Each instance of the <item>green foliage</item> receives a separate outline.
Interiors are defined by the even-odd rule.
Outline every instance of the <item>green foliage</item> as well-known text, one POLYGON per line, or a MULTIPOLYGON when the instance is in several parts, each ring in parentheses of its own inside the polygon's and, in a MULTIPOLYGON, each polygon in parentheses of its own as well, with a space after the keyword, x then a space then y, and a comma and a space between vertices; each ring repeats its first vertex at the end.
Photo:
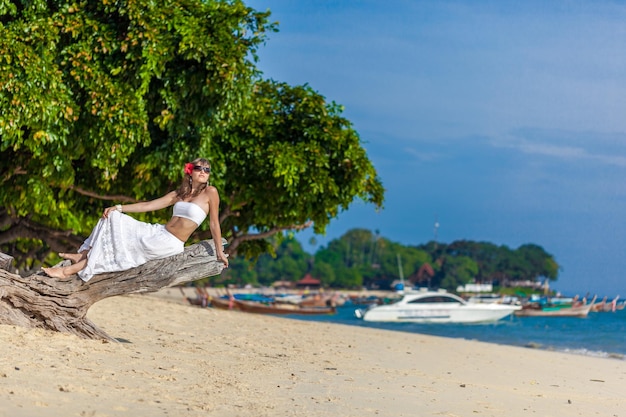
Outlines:
POLYGON ((447 244, 430 242, 419 246, 407 246, 392 242, 366 229, 352 229, 339 238, 330 241, 326 247, 320 247, 313 256, 305 253, 299 242, 290 236, 278 235, 268 243, 275 249, 275 257, 264 255, 259 258, 257 263, 252 263, 240 257, 233 259, 228 275, 236 275, 236 266, 245 264, 249 271, 253 271, 253 279, 245 282, 268 285, 277 280, 297 281, 309 272, 327 287, 342 288, 359 288, 363 286, 371 288, 388 288, 392 282, 400 278, 400 264, 405 279, 413 285, 423 286, 430 282, 431 287, 448 289, 454 291, 458 286, 473 282, 488 282, 501 287, 502 291, 512 279, 534 281, 542 278, 555 280, 558 275, 558 265, 552 256, 539 246, 531 244, 522 245, 516 250, 486 242, 458 241, 447 244), (419 270, 425 265, 431 266, 434 276, 428 278, 419 276, 419 270))
POLYGON ((280 280, 295 282, 303 278, 310 268, 311 256, 304 251, 300 243, 292 237, 279 234, 266 241, 272 249, 271 254, 265 254, 260 256, 253 262, 241 256, 232 259, 230 266, 220 277, 220 282, 239 284, 251 284, 265 286, 269 286, 274 282, 280 280))
MULTIPOLYGON (((257 12, 238 0, 72 1, 0 1, 0 195, 0 246, 26 233, 25 224, 45 242, 56 240, 57 247, 75 248, 64 236, 87 236, 105 207, 120 202, 154 199, 179 186, 184 163, 199 156, 211 159, 213 170, 211 181, 220 191, 223 235, 230 240, 229 250, 252 258, 273 249, 264 237, 286 230, 312 226, 321 234, 330 220, 358 198, 382 207, 384 189, 351 123, 341 116, 342 108, 307 86, 294 86, 263 79, 256 66, 256 51, 276 25, 269 22, 269 12, 257 12)), ((168 211, 138 215, 140 220, 162 222, 169 217, 168 211)), ((208 221, 194 237, 199 239, 208 237, 208 221)))
POLYGON ((440 273, 441 278, 439 287, 449 290, 456 290, 456 288, 472 281, 475 277, 478 271, 478 266, 476 262, 467 256, 447 256, 444 261, 440 273))
POLYGON ((334 287, 349 288, 361 285, 361 282, 350 282, 342 284, 340 282, 338 279, 344 278, 345 282, 345 276, 338 271, 340 273, 336 273, 332 265, 325 262, 314 259, 311 275, 316 278, 321 280, 323 285, 328 287, 332 286, 334 287))
POLYGON ((110 194, 139 199, 155 197, 174 187, 181 177, 182 163, 198 155, 210 154, 211 127, 224 119, 236 106, 256 70, 250 60, 265 31, 273 29, 267 22, 267 13, 257 13, 237 1, 221 2, 185 1, 105 2, 30 2, 25 4, 4 2, 0 46, 0 129, 2 153, 0 199, 12 216, 32 216, 33 220, 51 227, 70 228, 87 232, 107 202, 99 202, 75 191, 82 188, 99 197, 110 194))
MULTIPOLYGON (((382 207, 384 190, 375 170, 349 121, 341 116, 341 107, 334 103, 327 103, 325 98, 308 86, 291 86, 279 82, 258 80, 239 113, 216 139, 221 158, 223 158, 229 180, 224 186, 224 194, 228 200, 228 205, 238 215, 228 217, 223 224, 228 230, 237 230, 237 235, 244 235, 253 230, 260 234, 294 228, 312 221, 316 233, 323 233, 330 220, 351 204, 356 197, 382 207)), ((246 248, 247 253, 257 255, 250 248, 246 248)), ((248 244, 244 240, 242 248, 248 244)))
POLYGON ((447 245, 431 243, 417 247, 430 252, 437 264, 441 265, 434 279, 441 284, 443 288, 452 289, 469 281, 494 283, 505 288, 510 281, 535 281, 542 278, 556 281, 558 277, 559 266, 552 256, 541 247, 534 244, 524 244, 514 251, 504 245, 498 246, 488 242, 477 242, 461 240, 447 245), (457 261, 452 262, 452 268, 450 268, 451 259, 464 259, 471 260, 471 263, 466 263, 462 270, 458 269, 457 261))

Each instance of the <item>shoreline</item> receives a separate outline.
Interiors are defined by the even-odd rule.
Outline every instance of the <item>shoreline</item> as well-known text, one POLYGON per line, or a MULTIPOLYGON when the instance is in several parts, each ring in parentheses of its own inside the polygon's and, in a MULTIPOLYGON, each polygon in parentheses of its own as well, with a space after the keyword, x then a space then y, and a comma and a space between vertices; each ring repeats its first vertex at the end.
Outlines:
POLYGON ((118 416, 139 415, 162 416, 313 416, 467 416, 517 416, 530 415, 555 416, 624 415, 623 388, 626 381, 626 362, 565 353, 426 335, 217 310, 186 305, 178 289, 168 289, 155 294, 123 296, 104 300, 90 308, 89 319, 123 343, 105 343, 42 330, 29 330, 13 326, 0 326, 0 333, 4 354, 0 362, 0 417, 52 416, 65 415, 118 416))
MULTIPOLYGON (((495 341, 480 334, 476 335, 471 332, 463 332, 452 335, 448 333, 430 332, 430 324, 423 324, 423 328, 417 330, 395 329, 391 328, 387 330, 395 330, 444 337, 451 340, 475 340, 507 346, 513 346, 564 353, 575 355, 621 360, 626 360, 626 351, 613 351, 609 349, 601 348, 594 349, 590 348, 555 345, 532 338, 522 343, 508 343, 504 341, 495 341)), ((395 292, 374 290, 372 291, 365 290, 361 291, 337 291, 344 299, 353 296, 357 298, 362 297, 374 296, 387 299, 398 296, 395 292)), ((184 297, 171 289, 164 289, 156 293, 150 294, 161 298, 176 302, 184 297)), ((272 291, 261 291, 255 287, 251 289, 237 289, 236 294, 264 295, 268 294, 272 295, 272 291)), ((506 332, 508 327, 504 323, 508 320, 527 320, 512 317, 508 317, 497 322, 487 324, 490 326, 501 325, 500 329, 506 332)), ((222 288, 207 287, 207 292, 214 297, 224 296, 227 292, 222 288)), ((183 287, 178 289, 188 297, 192 299, 196 296, 195 287, 183 287)), ((313 321, 348 324, 343 320, 322 320, 313 319, 313 321)), ((309 321, 306 317, 291 316, 290 319, 309 321)), ((287 291, 288 294, 299 294, 303 291, 293 291, 287 291)), ((477 328, 483 325, 478 324, 468 326, 468 328, 477 328)), ((366 306, 352 306, 351 310, 359 308, 366 308, 366 306)), ((575 321, 579 319, 570 317, 565 319, 575 321)), ((329 295, 335 291, 327 291, 329 295)), ((436 324, 433 328, 441 328, 436 324)), ((340 317, 341 310, 337 309, 340 317)), ((398 323, 390 323, 393 325, 398 323)))

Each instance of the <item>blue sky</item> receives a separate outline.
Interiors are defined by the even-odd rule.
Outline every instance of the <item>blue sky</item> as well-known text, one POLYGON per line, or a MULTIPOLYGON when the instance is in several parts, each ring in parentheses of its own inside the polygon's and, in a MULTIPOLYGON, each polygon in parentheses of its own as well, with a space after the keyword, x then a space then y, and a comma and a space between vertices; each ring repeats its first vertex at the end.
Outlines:
MULTIPOLYGON (((433 239, 435 219, 440 223, 437 240, 448 243, 460 239, 486 241, 515 248, 524 243, 536 243, 554 256, 563 269, 553 287, 569 295, 591 293, 626 296, 626 29, 626 1, 448 1, 248 0, 247 4, 259 10, 270 9, 280 28, 259 51, 259 67, 266 77, 296 85, 307 83, 327 98, 345 106, 344 115, 352 121, 387 190, 384 210, 378 213, 370 206, 358 202, 332 222, 325 237, 316 237, 321 245, 355 227, 379 230, 383 237, 405 244, 420 244, 433 239)), ((312 235, 306 232, 298 234, 308 252, 315 251, 307 242, 312 235)))

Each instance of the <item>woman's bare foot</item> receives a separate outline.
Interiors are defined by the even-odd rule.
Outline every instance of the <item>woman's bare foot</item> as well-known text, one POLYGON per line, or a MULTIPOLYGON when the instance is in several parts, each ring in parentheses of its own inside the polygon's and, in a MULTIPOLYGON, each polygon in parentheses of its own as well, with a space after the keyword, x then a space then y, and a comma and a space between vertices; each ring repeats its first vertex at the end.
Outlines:
POLYGON ((65 267, 53 267, 49 268, 42 268, 43 271, 49 276, 63 281, 71 279, 72 275, 67 275, 65 272, 65 267))
POLYGON ((65 259, 69 260, 73 263, 77 263, 78 262, 86 257, 86 253, 59 253, 59 256, 65 259))

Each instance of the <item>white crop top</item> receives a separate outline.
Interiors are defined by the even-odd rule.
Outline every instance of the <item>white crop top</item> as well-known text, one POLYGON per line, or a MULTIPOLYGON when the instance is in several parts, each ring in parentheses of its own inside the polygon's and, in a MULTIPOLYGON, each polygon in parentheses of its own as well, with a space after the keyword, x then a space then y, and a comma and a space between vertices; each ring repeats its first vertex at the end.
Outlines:
POLYGON ((173 211, 173 216, 184 218, 191 220, 199 225, 203 222, 207 215, 201 207, 194 203, 190 202, 185 202, 179 201, 174 204, 173 211))

